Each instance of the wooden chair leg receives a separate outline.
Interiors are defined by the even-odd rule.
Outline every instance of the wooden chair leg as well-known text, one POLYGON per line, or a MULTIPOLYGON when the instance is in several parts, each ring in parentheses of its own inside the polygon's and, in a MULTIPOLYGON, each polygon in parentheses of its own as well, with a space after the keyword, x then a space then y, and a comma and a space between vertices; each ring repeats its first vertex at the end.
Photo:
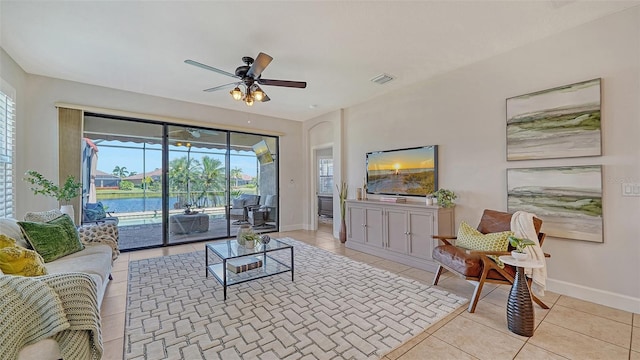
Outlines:
POLYGON ((484 284, 486 278, 489 270, 486 266, 483 269, 483 271, 474 291, 468 310, 469 313, 474 313, 484 284))
POLYGON ((549 307, 541 300, 533 294, 531 294, 532 296, 533 301, 537 303, 541 308, 545 309, 549 309, 549 307))
POLYGON ((438 268, 435 274, 435 276, 433 280, 432 285, 437 285, 440 277, 444 269, 441 265, 438 265, 438 268))
MULTIPOLYGON (((545 309, 549 309, 549 307, 540 299, 531 291, 531 296, 533 301, 538 304, 541 308, 545 309)), ((531 278, 527 278, 529 289, 531 289, 532 284, 532 280, 531 278)))

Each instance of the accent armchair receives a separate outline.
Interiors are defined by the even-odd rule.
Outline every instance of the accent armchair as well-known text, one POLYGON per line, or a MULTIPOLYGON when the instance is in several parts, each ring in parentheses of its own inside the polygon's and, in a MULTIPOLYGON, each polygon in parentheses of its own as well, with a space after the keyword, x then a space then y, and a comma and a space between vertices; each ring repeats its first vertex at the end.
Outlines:
MULTIPOLYGON (((482 251, 466 249, 455 245, 456 236, 434 236, 434 238, 440 240, 443 244, 435 247, 432 254, 433 260, 439 264, 432 285, 437 285, 441 274, 445 269, 475 285, 475 289, 467 311, 474 312, 482 290, 484 283, 513 284, 516 272, 515 267, 505 264, 503 269, 493 260, 488 256, 510 255, 511 246, 508 251, 482 251)), ((481 233, 486 234, 506 231, 510 231, 512 214, 486 209, 483 214, 477 229, 481 233)), ((542 245, 546 234, 539 232, 543 221, 534 217, 534 227, 537 233, 540 245, 542 245)), ((532 299, 545 310, 549 307, 532 293, 532 299)), ((531 287, 531 279, 527 278, 529 285, 531 287)), ((546 253, 544 257, 550 257, 546 253)))

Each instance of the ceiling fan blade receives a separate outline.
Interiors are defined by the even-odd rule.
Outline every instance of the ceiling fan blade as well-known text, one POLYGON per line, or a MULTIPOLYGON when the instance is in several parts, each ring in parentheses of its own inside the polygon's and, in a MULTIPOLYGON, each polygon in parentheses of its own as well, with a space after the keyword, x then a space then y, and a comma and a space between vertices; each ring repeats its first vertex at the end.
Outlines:
POLYGON ((262 79, 258 79, 257 81, 260 85, 277 86, 285 87, 298 88, 306 88, 307 83, 302 81, 292 81, 284 80, 262 79))
POLYGON ((264 53, 260 52, 248 71, 247 74, 249 76, 255 78, 259 77, 263 71, 270 63, 273 59, 272 57, 264 53))
POLYGON ((218 73, 224 75, 236 78, 240 78, 240 77, 225 71, 194 61, 189 59, 188 59, 184 61, 187 65, 188 64, 195 66, 218 73))
POLYGON ((211 92, 223 89, 229 87, 230 87, 233 85, 238 85, 242 82, 234 82, 228 84, 222 85, 215 87, 203 90, 203 91, 207 92, 211 92))

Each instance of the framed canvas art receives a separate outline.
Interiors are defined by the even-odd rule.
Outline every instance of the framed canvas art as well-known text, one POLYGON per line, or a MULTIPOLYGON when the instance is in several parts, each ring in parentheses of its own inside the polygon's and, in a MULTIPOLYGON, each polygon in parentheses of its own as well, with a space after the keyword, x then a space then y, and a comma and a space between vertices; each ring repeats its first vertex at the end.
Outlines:
POLYGON ((601 155, 601 79, 591 80, 506 99, 507 135, 507 160, 521 160, 597 156, 601 155))
POLYGON ((596 242, 603 242, 602 191, 602 165, 597 165, 589 166, 571 166, 507 169, 507 177, 508 211, 512 213, 519 210, 530 212, 543 220, 543 232, 550 236, 596 242))

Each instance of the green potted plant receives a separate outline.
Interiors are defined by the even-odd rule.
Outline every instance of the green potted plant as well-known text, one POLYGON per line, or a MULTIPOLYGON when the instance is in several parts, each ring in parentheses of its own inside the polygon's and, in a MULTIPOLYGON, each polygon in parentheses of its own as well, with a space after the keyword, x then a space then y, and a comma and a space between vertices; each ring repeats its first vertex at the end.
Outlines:
POLYGON ((254 232, 253 230, 249 229, 248 231, 244 231, 241 236, 244 243, 245 248, 251 249, 255 247, 257 243, 260 239, 260 235, 254 232))
POLYGON ((69 175, 66 179, 63 185, 59 186, 55 184, 50 180, 46 179, 43 175, 36 171, 30 170, 25 175, 24 181, 25 181, 33 185, 30 189, 37 195, 39 194, 56 198, 61 204, 61 212, 68 214, 74 220, 74 210, 72 205, 70 205, 70 201, 79 195, 82 184, 76 181, 74 176, 69 175))
POLYGON ((340 242, 345 244, 346 240, 346 223, 345 219, 346 215, 346 201, 348 193, 348 184, 344 181, 342 181, 339 187, 336 183, 336 188, 338 192, 340 209, 341 221, 341 226, 339 234, 340 242))
POLYGON ((457 196, 453 191, 441 188, 433 193, 431 195, 437 199, 437 204, 442 207, 447 208, 452 207, 454 206, 453 199, 454 201, 457 197, 457 196))
POLYGON ((508 239, 511 246, 515 248, 511 253, 512 257, 519 261, 527 259, 529 255, 523 250, 528 246, 532 246, 536 244, 535 242, 529 239, 514 237, 516 236, 509 236, 508 239))

